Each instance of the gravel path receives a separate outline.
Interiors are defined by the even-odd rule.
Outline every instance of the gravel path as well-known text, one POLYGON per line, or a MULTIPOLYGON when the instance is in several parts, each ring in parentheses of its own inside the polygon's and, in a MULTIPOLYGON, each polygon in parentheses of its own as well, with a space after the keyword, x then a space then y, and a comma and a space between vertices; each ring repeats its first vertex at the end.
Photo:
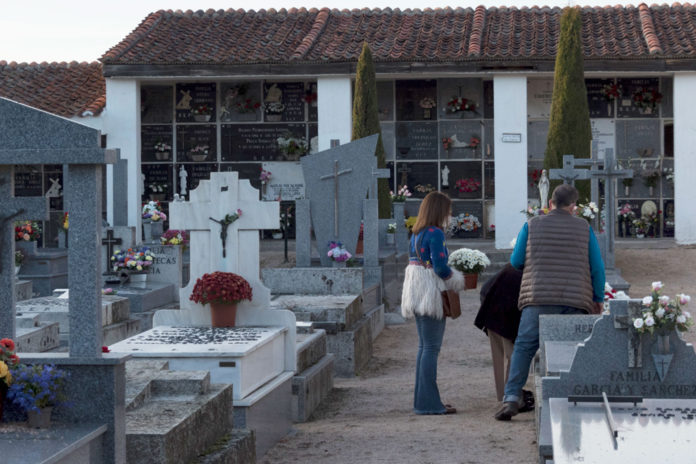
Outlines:
MULTIPOLYGON (((495 422, 493 415, 499 406, 495 398, 488 338, 472 325, 479 303, 478 291, 462 292, 463 315, 458 320, 448 322, 439 363, 438 382, 443 400, 459 409, 457 415, 437 416, 416 416, 411 411, 416 352, 418 341, 414 322, 386 328, 375 342, 374 355, 366 370, 352 379, 335 379, 335 387, 328 400, 317 411, 310 422, 295 425, 293 431, 260 459, 259 463, 405 463, 432 464, 480 463, 493 464, 511 462, 532 464, 537 462, 534 419, 533 413, 520 414, 510 422, 495 422)), ((638 298, 648 294, 652 280, 661 280, 665 283, 664 294, 672 296, 681 292, 696 296, 696 247, 676 247, 668 249, 617 249, 616 263, 632 286, 631 296, 638 298)), ((696 339, 692 331, 685 338, 693 343, 696 339)), ((532 378, 526 388, 531 389, 532 378)))

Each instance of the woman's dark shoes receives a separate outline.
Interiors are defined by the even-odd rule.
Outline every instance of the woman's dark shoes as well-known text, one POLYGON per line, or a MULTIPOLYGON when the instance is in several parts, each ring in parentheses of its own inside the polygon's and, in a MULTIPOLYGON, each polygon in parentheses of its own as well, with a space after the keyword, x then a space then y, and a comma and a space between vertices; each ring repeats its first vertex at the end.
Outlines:
POLYGON ((456 408, 455 408, 450 405, 445 405, 445 413, 443 414, 456 414, 457 411, 456 408))

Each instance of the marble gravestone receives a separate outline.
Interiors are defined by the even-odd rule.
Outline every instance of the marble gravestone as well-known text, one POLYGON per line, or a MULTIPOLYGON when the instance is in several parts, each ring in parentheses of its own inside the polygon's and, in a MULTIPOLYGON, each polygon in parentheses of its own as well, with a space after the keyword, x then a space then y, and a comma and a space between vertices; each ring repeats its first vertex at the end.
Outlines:
MULTIPOLYGON (((309 214, 316 238, 320 259, 323 266, 330 266, 331 261, 326 254, 328 241, 341 241, 351 254, 355 254, 356 247, 363 215, 364 201, 375 179, 376 163, 375 151, 378 138, 376 134, 356 141, 314 154, 302 157, 301 162, 306 184, 306 190, 309 206, 309 214)), ((301 205, 298 204, 298 225, 301 219, 301 205)), ((298 250, 298 256, 306 250, 298 250)))
POLYGON ((20 446, 25 457, 35 455, 40 448, 51 448, 51 455, 62 456, 65 462, 78 462, 71 454, 81 450, 103 463, 125 463, 125 363, 129 356, 102 353, 101 273, 102 269, 100 246, 102 208, 102 173, 105 164, 115 163, 118 154, 117 150, 106 150, 100 146, 101 135, 99 131, 0 97, 0 189, 2 196, 0 231, 0 264, 0 336, 12 337, 16 334, 13 267, 14 247, 11 220, 26 210, 33 215, 45 214, 42 207, 27 204, 27 199, 14 199, 14 166, 18 160, 30 165, 65 164, 68 175, 65 190, 66 209, 70 212, 71 229, 68 254, 68 283, 74 297, 70 298, 68 321, 70 328, 69 353, 24 353, 21 361, 26 364, 53 364, 69 372, 71 379, 67 394, 72 407, 59 409, 54 413, 52 430, 27 433, 0 438, 0 456, 8 456, 20 446))

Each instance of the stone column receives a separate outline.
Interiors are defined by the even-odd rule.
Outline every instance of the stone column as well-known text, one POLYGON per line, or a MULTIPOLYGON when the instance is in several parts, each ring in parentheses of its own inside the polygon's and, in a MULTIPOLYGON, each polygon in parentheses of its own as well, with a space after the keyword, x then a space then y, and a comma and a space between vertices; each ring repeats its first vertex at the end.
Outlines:
POLYGON ((319 77, 317 81, 319 152, 331 148, 331 139, 339 139, 341 146, 351 141, 352 125, 352 99, 351 76, 344 77, 319 77))
POLYGON ((363 233, 364 249, 363 254, 365 267, 372 267, 379 266, 379 242, 378 219, 378 200, 369 200, 364 200, 363 207, 363 214, 364 222, 363 233))
POLYGON ((296 234, 296 267, 311 267, 311 227, 310 200, 304 199, 302 200, 296 200, 295 216, 296 234))
POLYGON ((396 226, 395 241, 397 253, 408 253, 408 232, 404 224, 405 202, 393 202, 392 205, 393 213, 393 217, 396 222, 396 226))
POLYGON ((696 243, 696 204, 693 200, 696 196, 696 184, 691 179, 696 169, 696 132, 693 127, 693 122, 696 118, 696 94, 693 90, 696 86, 696 72, 678 72, 674 77, 673 103, 674 107, 674 184, 675 206, 675 239, 678 244, 691 244, 696 243))
POLYGON ((495 218, 493 222, 496 226, 495 246, 499 249, 510 248, 510 241, 516 237, 525 219, 521 211, 527 208, 527 81, 526 76, 494 75, 494 116, 495 190, 495 218), (513 141, 503 142, 503 134, 510 134, 507 140, 514 140, 519 136, 519 142, 513 141))
MULTIPOLYGON (((16 334, 15 323, 15 293, 14 258, 15 248, 14 235, 12 226, 13 222, 11 218, 4 224, 0 223, 1 230, 0 231, 0 263, 1 270, 0 275, 0 338, 9 338, 14 339, 16 334)), ((6 199, 14 196, 14 169, 12 165, 0 165, 0 198, 6 199)))

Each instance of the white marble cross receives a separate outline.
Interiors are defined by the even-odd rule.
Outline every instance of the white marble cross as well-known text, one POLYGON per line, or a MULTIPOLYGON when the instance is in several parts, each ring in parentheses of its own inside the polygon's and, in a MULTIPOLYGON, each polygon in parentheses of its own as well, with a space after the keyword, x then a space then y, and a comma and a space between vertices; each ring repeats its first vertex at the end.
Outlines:
MULTIPOLYGON (((253 301, 241 304, 257 306, 261 309, 267 309, 271 293, 261 284, 260 277, 259 246, 259 229, 279 229, 279 202, 259 201, 258 191, 251 186, 248 180, 239 180, 237 172, 212 172, 210 180, 202 180, 196 189, 190 192, 190 201, 170 203, 170 228, 187 230, 190 234, 190 279, 188 285, 180 290, 181 309, 203 309, 203 307, 188 300, 197 279, 204 274, 217 271, 232 272, 241 275, 251 284, 253 291, 253 301), (223 258, 220 225, 210 219, 222 220, 227 215, 232 214, 239 209, 243 210, 241 216, 227 227, 226 246, 226 256, 223 258)), ((210 310, 205 308, 207 314, 210 310)))

